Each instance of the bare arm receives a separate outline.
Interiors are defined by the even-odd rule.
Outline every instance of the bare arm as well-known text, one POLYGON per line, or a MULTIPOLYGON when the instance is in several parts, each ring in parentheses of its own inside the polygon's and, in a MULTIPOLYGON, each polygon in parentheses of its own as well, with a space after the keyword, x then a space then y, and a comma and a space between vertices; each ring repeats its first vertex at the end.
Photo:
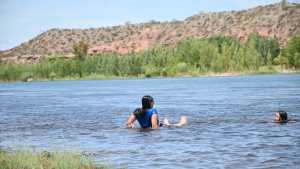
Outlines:
POLYGON ((157 123, 158 119, 158 115, 157 114, 153 114, 151 118, 152 129, 158 129, 159 127, 157 123))
POLYGON ((181 116, 180 121, 179 123, 173 125, 176 127, 181 127, 187 124, 188 122, 188 121, 186 116, 181 116))
POLYGON ((173 127, 178 127, 178 128, 182 127, 188 123, 188 120, 186 116, 181 116, 179 123, 173 124, 169 123, 168 119, 164 118, 163 122, 163 126, 166 127, 172 128, 173 127))
POLYGON ((133 112, 128 119, 126 124, 126 128, 132 128, 133 123, 135 122, 136 118, 133 112))

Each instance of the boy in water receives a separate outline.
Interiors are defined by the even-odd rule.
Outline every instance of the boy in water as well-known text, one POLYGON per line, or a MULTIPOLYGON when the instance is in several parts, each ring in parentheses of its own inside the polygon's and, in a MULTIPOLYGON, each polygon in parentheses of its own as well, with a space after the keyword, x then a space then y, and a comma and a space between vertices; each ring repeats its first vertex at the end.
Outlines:
POLYGON ((132 128, 135 121, 136 120, 138 121, 142 129, 143 128, 148 128, 157 129, 161 126, 172 127, 181 127, 187 123, 187 118, 184 116, 182 116, 179 123, 177 124, 170 124, 167 119, 164 119, 163 123, 160 123, 158 119, 158 113, 156 109, 152 107, 154 106, 154 100, 152 96, 147 95, 142 98, 142 108, 139 108, 137 109, 132 113, 131 114, 127 121, 126 126, 128 128, 132 128))
POLYGON ((287 112, 280 110, 281 111, 277 111, 275 114, 274 122, 279 123, 296 122, 297 121, 293 119, 289 119, 288 116, 287 112))

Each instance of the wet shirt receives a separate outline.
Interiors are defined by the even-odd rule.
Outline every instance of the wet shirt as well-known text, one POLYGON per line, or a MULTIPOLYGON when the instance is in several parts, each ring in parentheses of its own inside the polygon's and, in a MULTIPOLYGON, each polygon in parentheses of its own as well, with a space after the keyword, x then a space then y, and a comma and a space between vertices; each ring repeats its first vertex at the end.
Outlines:
MULTIPOLYGON (((150 128, 152 127, 151 118, 153 114, 158 114, 156 109, 154 108, 148 109, 146 112, 142 113, 142 109, 140 108, 139 108, 134 111, 134 114, 139 123, 142 128, 150 128)), ((157 124, 159 124, 159 122, 157 119, 157 124)))

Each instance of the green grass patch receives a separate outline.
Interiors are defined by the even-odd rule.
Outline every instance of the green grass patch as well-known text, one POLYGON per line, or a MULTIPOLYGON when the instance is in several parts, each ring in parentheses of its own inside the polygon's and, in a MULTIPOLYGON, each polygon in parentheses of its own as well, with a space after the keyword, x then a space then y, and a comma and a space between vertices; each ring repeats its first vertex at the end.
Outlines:
POLYGON ((68 152, 42 152, 22 151, 18 151, 10 153, 2 151, 0 151, 0 168, 3 169, 107 169, 110 167, 103 165, 97 165, 93 163, 91 159, 78 153, 68 152))

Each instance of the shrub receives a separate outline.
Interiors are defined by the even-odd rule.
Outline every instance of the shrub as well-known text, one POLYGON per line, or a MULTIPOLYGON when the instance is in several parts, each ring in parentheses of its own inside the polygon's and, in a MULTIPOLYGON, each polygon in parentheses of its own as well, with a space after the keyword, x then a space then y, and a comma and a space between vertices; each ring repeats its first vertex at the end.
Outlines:
POLYGON ((181 62, 177 64, 176 67, 177 72, 182 73, 186 73, 188 70, 188 66, 185 62, 181 62))
POLYGON ((88 48, 88 44, 84 43, 86 42, 80 41, 79 42, 74 44, 73 46, 73 50, 75 57, 76 58, 82 60, 83 60, 86 55, 87 57, 88 48))
POLYGON ((294 37, 289 40, 286 47, 283 52, 283 57, 286 57, 288 62, 288 66, 291 67, 300 68, 299 60, 300 46, 300 34, 294 37))

